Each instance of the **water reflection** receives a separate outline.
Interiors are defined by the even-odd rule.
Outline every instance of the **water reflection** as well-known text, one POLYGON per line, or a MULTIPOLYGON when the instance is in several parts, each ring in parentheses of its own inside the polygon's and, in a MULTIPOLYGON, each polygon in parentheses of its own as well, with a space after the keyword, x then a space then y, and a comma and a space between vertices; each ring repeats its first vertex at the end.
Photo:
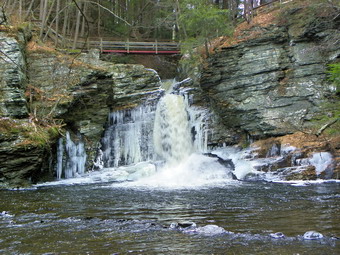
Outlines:
POLYGON ((0 212, 5 212, 0 215, 0 254, 58 254, 62 253, 73 254, 127 254, 256 254, 295 254, 300 253, 319 254, 337 254, 339 241, 330 237, 340 236, 339 195, 340 185, 336 183, 296 187, 283 184, 265 183, 239 183, 235 185, 198 190, 156 190, 132 188, 123 188, 118 185, 89 185, 40 187, 34 190, 16 191, 0 190, 0 212), (202 236, 169 229, 169 225, 173 222, 193 220, 199 226, 214 224, 232 232, 214 236, 202 236), (301 236, 308 230, 316 230, 327 237, 321 240, 305 241, 301 236), (282 232, 287 236, 283 239, 273 239, 268 234, 282 232))

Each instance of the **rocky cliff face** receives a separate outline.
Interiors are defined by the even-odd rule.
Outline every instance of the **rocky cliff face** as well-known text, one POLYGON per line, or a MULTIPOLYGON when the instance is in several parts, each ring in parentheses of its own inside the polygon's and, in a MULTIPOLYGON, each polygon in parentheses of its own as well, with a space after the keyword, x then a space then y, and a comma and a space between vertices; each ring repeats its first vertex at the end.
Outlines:
POLYGON ((7 117, 12 116, 18 118, 23 118, 28 116, 26 101, 24 93, 25 91, 27 78, 26 75, 26 67, 23 53, 24 41, 24 35, 21 33, 15 34, 19 36, 18 40, 12 33, 12 35, 8 32, 0 32, 0 46, 1 50, 0 67, 0 116, 7 117))
POLYGON ((77 56, 66 56, 53 52, 38 50, 33 50, 28 53, 28 74, 30 78, 30 83, 33 87, 35 91, 39 91, 41 97, 46 97, 44 100, 32 101, 32 108, 36 107, 41 110, 40 115, 50 114, 55 119, 61 119, 67 124, 66 128, 76 134, 80 135, 86 142, 87 155, 88 161, 87 166, 90 167, 93 161, 110 112, 126 108, 133 108, 142 103, 147 98, 160 96, 160 80, 157 74, 153 70, 149 70, 140 65, 115 65, 99 60, 99 56, 95 52, 85 55, 77 56))
MULTIPOLYGON (((237 34, 234 39, 236 42, 227 42, 219 48, 215 54, 208 58, 207 65, 204 69, 201 80, 201 88, 210 100, 225 126, 232 130, 238 130, 255 137, 276 136, 294 132, 306 126, 319 110, 324 98, 331 94, 334 89, 326 80, 327 63, 331 62, 340 57, 340 46, 336 39, 340 37, 340 22, 339 17, 331 22, 327 17, 309 19, 303 16, 303 8, 293 8, 287 10, 279 19, 274 17, 272 22, 260 23, 255 21, 237 34)), ((276 13, 270 13, 269 15, 279 15, 276 13)))
POLYGON ((125 108, 131 108, 140 104, 147 98, 156 98, 160 96, 160 80, 157 73, 140 65, 115 65, 101 61, 95 52, 79 56, 69 56, 31 42, 26 47, 25 43, 24 34, 17 31, 11 37, 7 31, 0 34, 1 51, 5 56, 1 58, 0 95, 0 186, 24 186, 42 179, 43 177, 52 178, 55 173, 53 160, 55 160, 55 147, 49 145, 56 142, 56 134, 51 135, 54 125, 62 123, 66 124, 63 129, 73 133, 75 138, 81 139, 85 144, 87 156, 87 167, 91 167, 109 112, 125 108))
POLYGON ((33 143, 27 145, 24 131, 28 131, 30 125, 27 119, 28 113, 27 102, 25 96, 25 92, 27 84, 26 63, 24 55, 24 51, 27 34, 9 27, 0 30, 0 45, 1 51, 0 56, 0 186, 23 186, 27 185, 40 174, 45 156, 47 155, 45 149, 33 143))

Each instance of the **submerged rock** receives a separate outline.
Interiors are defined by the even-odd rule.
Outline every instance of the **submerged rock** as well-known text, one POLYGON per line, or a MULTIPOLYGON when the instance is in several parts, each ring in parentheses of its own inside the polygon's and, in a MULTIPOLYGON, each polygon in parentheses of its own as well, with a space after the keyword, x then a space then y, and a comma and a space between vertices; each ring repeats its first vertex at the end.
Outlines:
POLYGON ((314 231, 308 231, 303 235, 303 239, 308 240, 313 240, 322 239, 324 237, 321 233, 314 231))
POLYGON ((194 228, 196 227, 196 223, 188 221, 186 222, 175 222, 171 223, 169 228, 172 229, 182 230, 185 229, 190 228, 194 228))
POLYGON ((231 170, 235 170, 235 165, 232 160, 233 159, 224 159, 215 154, 211 153, 205 153, 202 155, 214 158, 217 158, 219 163, 227 168, 231 170))
POLYGON ((206 226, 194 228, 195 229, 186 229, 182 232, 186 233, 190 233, 202 235, 208 235, 210 236, 214 235, 218 235, 223 234, 228 232, 223 228, 216 225, 206 225, 206 226))
POLYGON ((237 179, 236 175, 231 171, 234 171, 235 169, 235 165, 232 160, 233 159, 224 159, 215 154, 211 153, 205 153, 202 155, 213 158, 217 158, 217 162, 221 165, 225 167, 229 170, 230 170, 229 174, 231 178, 235 180, 237 179))
POLYGON ((184 233, 188 234, 192 234, 209 235, 209 236, 213 235, 217 235, 226 233, 229 231, 227 231, 223 228, 216 225, 210 224, 202 227, 198 227, 197 228, 196 223, 192 222, 188 221, 190 222, 177 222, 171 223, 169 228, 181 231, 184 233))
POLYGON ((285 238, 285 236, 282 232, 278 232, 276 233, 271 233, 270 236, 271 237, 275 239, 278 239, 285 238))

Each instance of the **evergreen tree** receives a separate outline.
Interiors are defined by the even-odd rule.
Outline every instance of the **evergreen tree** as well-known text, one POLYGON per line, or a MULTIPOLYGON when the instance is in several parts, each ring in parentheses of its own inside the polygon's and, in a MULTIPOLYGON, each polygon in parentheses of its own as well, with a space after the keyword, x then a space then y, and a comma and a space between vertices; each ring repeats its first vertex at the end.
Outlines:
MULTIPOLYGON (((231 31, 231 24, 229 16, 227 10, 220 9, 209 1, 207 0, 182 0, 180 7, 180 15, 179 19, 183 38, 183 44, 189 45, 189 49, 204 44, 205 46, 206 54, 209 54, 208 48, 210 43, 212 39, 222 35, 228 35, 231 31), (193 46, 190 42, 194 42, 193 46)), ((188 51, 188 48, 184 49, 188 51)))

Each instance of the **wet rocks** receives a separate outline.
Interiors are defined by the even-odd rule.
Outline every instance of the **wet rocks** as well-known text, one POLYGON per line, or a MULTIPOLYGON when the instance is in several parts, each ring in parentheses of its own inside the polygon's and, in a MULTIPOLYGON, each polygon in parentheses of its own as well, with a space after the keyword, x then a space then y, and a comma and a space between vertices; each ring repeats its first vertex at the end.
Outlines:
POLYGON ((308 240, 313 240, 322 239, 324 237, 321 233, 314 231, 308 231, 303 235, 303 239, 308 240))
POLYGON ((235 166, 232 160, 230 159, 223 159, 217 155, 212 153, 205 153, 202 155, 214 158, 217 158, 219 163, 227 168, 231 170, 235 170, 235 166))
POLYGON ((14 144, 22 141, 19 139, 12 139, 14 140, 6 141, 0 141, 0 187, 26 187, 30 185, 37 180, 43 178, 46 173, 47 172, 43 171, 45 165, 44 160, 48 161, 45 157, 46 153, 45 149, 38 146, 30 145, 24 145, 22 146, 14 144))
POLYGON ((336 150, 332 150, 333 154, 327 151, 329 148, 329 143, 321 141, 314 136, 308 136, 298 133, 277 138, 270 138, 256 142, 252 145, 254 149, 251 152, 251 157, 254 161, 253 168, 260 173, 268 173, 273 177, 278 179, 290 181, 295 180, 305 180, 328 179, 337 178, 335 169, 337 165, 336 150))
POLYGON ((170 224, 169 228, 172 229, 181 230, 189 228, 194 228, 196 227, 196 223, 189 221, 185 221, 183 222, 174 222, 170 224))
POLYGON ((184 233, 189 234, 207 235, 210 236, 219 235, 221 234, 230 233, 223 228, 216 225, 211 224, 203 226, 204 227, 197 227, 195 222, 175 222, 171 223, 169 228, 181 231, 184 233))
POLYGON ((276 239, 280 239, 285 238, 285 235, 281 232, 275 232, 277 233, 272 233, 271 232, 270 237, 276 239))
POLYGON ((207 226, 199 227, 198 227, 192 230, 184 231, 184 233, 192 233, 202 235, 206 235, 211 236, 223 234, 228 232, 223 228, 216 225, 205 225, 207 226))

